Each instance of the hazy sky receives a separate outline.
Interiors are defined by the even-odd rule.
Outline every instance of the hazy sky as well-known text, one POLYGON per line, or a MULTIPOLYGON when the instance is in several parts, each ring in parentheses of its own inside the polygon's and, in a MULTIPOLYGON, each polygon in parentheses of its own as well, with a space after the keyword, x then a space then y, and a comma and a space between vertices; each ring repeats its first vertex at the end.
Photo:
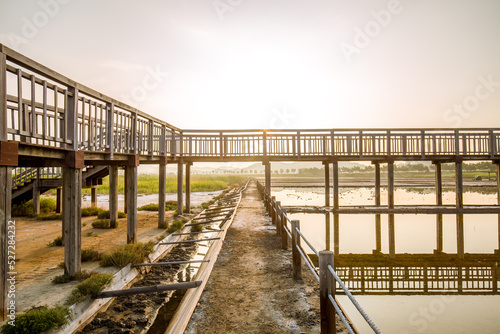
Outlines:
POLYGON ((69 77, 182 128, 281 128, 406 127, 500 127, 500 0, 407 0, 395 1, 363 0, 186 0, 182 1, 78 0, 0 0, 0 42, 69 77))

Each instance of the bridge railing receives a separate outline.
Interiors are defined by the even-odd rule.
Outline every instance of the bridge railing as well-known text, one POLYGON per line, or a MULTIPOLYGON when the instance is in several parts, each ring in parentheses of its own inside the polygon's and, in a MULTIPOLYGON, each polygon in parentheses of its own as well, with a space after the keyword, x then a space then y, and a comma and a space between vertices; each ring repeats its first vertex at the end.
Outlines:
POLYGON ((364 158, 383 156, 400 156, 421 158, 439 156, 451 156, 462 155, 466 156, 497 157, 500 153, 500 129, 366 129, 360 130, 338 129, 325 130, 223 130, 219 131, 205 130, 183 130, 184 156, 208 157, 219 157, 223 158, 252 156, 261 157, 301 157, 330 156, 364 158))
POLYGON ((264 205, 276 228, 277 233, 281 235, 281 245, 283 249, 288 249, 288 245, 291 240, 292 253, 293 279, 302 279, 302 259, 320 285, 321 333, 325 333, 336 332, 335 327, 335 314, 337 314, 346 327, 349 333, 358 333, 358 331, 336 299, 335 294, 338 285, 353 303, 356 308, 375 333, 380 333, 379 330, 357 302, 349 290, 335 272, 333 266, 333 253, 328 251, 326 255, 331 256, 330 262, 322 266, 322 257, 325 252, 318 252, 302 233, 300 230, 300 223, 296 220, 290 220, 280 202, 276 201, 275 197, 269 195, 263 185, 257 182, 258 189, 264 202, 264 205), (304 241, 312 252, 320 259, 320 267, 316 268, 308 253, 301 245, 301 241, 304 241))
POLYGON ((78 150, 113 153, 131 153, 145 155, 168 155, 175 152, 171 142, 181 130, 173 126, 124 103, 120 102, 90 88, 76 82, 0 44, 0 69, 6 76, 6 85, 0 84, 0 95, 6 103, 7 139, 27 143, 78 150))

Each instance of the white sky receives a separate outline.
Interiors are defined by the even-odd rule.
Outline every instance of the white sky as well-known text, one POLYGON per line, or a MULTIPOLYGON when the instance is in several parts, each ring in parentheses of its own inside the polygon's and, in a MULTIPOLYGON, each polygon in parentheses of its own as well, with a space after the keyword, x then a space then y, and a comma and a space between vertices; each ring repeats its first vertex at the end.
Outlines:
POLYGON ((0 0, 0 42, 73 79, 120 100, 127 102, 180 128, 284 128, 433 127, 500 127, 500 0, 383 0, 182 0, 178 1, 84 0, 0 0), (356 51, 348 60, 342 48, 356 51), (363 41, 358 29, 370 33, 363 41), (374 10, 381 17, 382 25, 374 18, 374 10), (453 108, 465 104, 465 109, 453 108))

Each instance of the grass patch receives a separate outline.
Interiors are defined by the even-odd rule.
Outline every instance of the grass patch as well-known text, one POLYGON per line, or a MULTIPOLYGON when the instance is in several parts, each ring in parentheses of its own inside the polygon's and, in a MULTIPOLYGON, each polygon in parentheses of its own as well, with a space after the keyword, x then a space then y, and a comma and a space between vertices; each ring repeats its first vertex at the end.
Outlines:
POLYGON ((171 234, 172 233, 176 232, 180 230, 184 227, 184 222, 180 221, 181 220, 176 220, 175 222, 174 220, 167 230, 167 233, 171 234))
POLYGON ((87 232, 85 235, 88 237, 97 237, 98 235, 97 233, 90 231, 91 232, 87 232))
POLYGON ((168 223, 167 222, 163 222, 159 224, 159 228, 162 229, 166 229, 168 227, 168 223))
POLYGON ((84 262, 94 261, 98 261, 101 259, 102 255, 102 254, 95 250, 91 249, 82 249, 81 254, 81 261, 84 262))
POLYGON ((54 247, 63 246, 63 240, 62 236, 59 236, 47 245, 50 247, 54 247))
MULTIPOLYGON (((101 210, 103 211, 99 213, 98 216, 99 219, 110 219, 110 214, 109 210, 101 210)), ((126 218, 126 214, 123 212, 119 211, 118 214, 118 218, 126 218)))
POLYGON ((103 210, 103 209, 95 207, 85 207, 81 209, 81 215, 82 217, 97 216, 106 210, 103 210))
POLYGON ((84 280, 84 281, 78 284, 72 291, 66 302, 68 304, 72 304, 84 301, 86 299, 89 297, 94 298, 99 295, 105 286, 112 282, 113 274, 109 273, 97 273, 84 280))
POLYGON ((142 211, 158 211, 159 209, 159 205, 157 204, 151 203, 146 205, 145 205, 138 208, 137 210, 142 211))
POLYGON ((145 259, 153 250, 154 242, 148 242, 146 243, 139 243, 123 245, 114 251, 109 253, 103 254, 100 262, 100 266, 105 267, 115 266, 118 267, 123 267, 131 263, 133 264, 142 263, 145 259))
POLYGON ((198 224, 200 225, 193 225, 191 228, 191 232, 199 232, 203 231, 204 228, 202 224, 198 224))
POLYGON ((215 200, 211 200, 207 202, 203 202, 201 205, 202 208, 204 209, 208 209, 209 207, 210 206, 214 204, 215 202, 215 200))
POLYGON ((177 201, 171 200, 167 200, 165 204, 166 204, 166 208, 164 208, 168 211, 177 210, 177 201))
POLYGON ((59 305, 52 308, 45 306, 34 308, 22 314, 16 316, 15 326, 4 324, 1 328, 1 332, 5 334, 32 333, 41 333, 61 326, 66 324, 71 313, 68 307, 60 306, 59 305))
POLYGON ((92 227, 98 229, 104 229, 117 228, 118 226, 118 222, 116 222, 113 224, 111 224, 109 219, 99 219, 99 220, 92 222, 92 227))
POLYGON ((38 220, 44 221, 53 220, 61 220, 62 218, 62 214, 52 214, 50 215, 37 215, 36 218, 38 220))
POLYGON ((64 274, 56 276, 52 281, 52 283, 57 284, 62 284, 67 283, 71 281, 77 281, 84 280, 98 273, 94 271, 82 271, 76 275, 72 280, 69 275, 64 274))
MULTIPOLYGON (((33 200, 30 200, 20 204, 16 204, 12 206, 12 217, 32 216, 34 214, 33 205, 33 200)), ((56 207, 56 200, 52 198, 45 197, 41 197, 40 202, 40 214, 47 214, 55 211, 56 207)))

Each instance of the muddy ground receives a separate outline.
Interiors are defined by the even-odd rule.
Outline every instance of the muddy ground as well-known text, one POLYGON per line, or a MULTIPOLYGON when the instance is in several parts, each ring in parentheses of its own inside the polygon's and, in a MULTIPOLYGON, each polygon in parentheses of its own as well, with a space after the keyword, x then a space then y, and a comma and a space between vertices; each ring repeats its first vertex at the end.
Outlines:
MULTIPOLYGON (((152 325, 161 306, 170 299, 174 291, 164 291, 166 292, 142 294, 130 296, 117 297, 105 311, 96 314, 93 320, 81 330, 75 333, 96 334, 133 333, 145 333, 152 325)), ((136 282, 130 287, 143 287, 167 284, 178 282, 177 277, 182 268, 181 265, 169 265, 158 267, 152 267, 150 271, 136 280, 136 282)), ((183 261, 191 259, 198 247, 194 244, 181 244, 176 246, 167 254, 161 258, 160 262, 177 261, 183 261)))
POLYGON ((222 250, 202 296, 185 333, 192 334, 201 333, 320 333, 319 296, 319 285, 307 268, 303 269, 304 277, 302 281, 297 282, 292 279, 291 251, 280 248, 280 240, 264 211, 255 183, 251 182, 244 194, 233 223, 228 232, 222 250))

